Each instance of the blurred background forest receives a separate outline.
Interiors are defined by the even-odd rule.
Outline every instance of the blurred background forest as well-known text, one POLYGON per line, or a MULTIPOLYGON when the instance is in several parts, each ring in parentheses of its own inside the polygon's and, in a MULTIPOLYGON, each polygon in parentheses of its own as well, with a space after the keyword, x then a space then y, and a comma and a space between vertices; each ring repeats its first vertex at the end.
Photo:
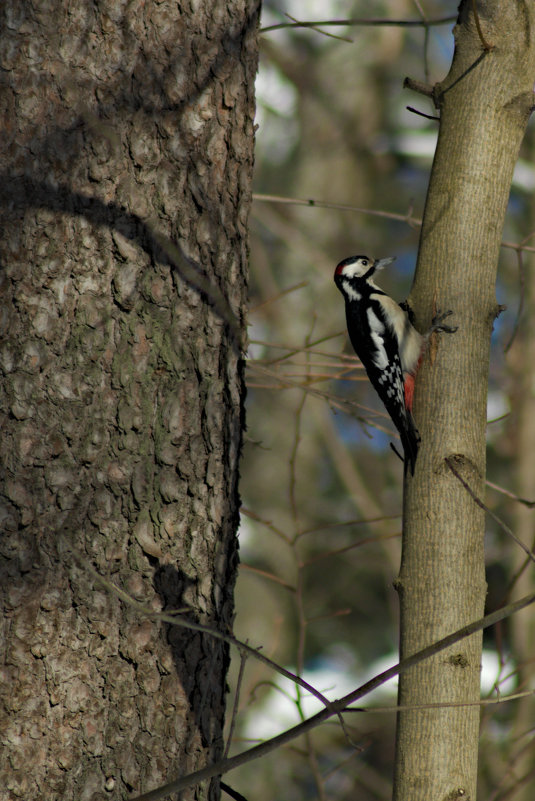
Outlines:
MULTIPOLYGON (((379 284, 399 301, 409 294, 438 123, 407 109, 407 105, 435 117, 432 102, 402 87, 406 76, 433 84, 446 76, 453 51, 452 29, 458 3, 427 0, 390 0, 373 4, 340 0, 264 0, 257 95, 256 195, 251 219, 250 296, 247 430, 242 467, 241 565, 237 589, 236 635, 335 699, 397 661, 398 604, 393 585, 399 566, 403 466, 389 446, 397 437, 347 341, 343 301, 331 280, 336 263, 351 254, 398 258, 381 276, 379 284), (264 29, 292 21, 368 18, 425 22, 450 19, 441 24, 264 29)), ((488 410, 488 507, 531 549, 533 545, 533 510, 513 497, 535 500, 535 345, 533 333, 535 218, 532 196, 535 184, 533 127, 531 123, 514 179, 500 260, 497 300, 508 307, 496 322, 493 335, 488 410)), ((371 711, 346 714, 351 743, 334 720, 294 744, 231 774, 228 781, 250 801, 321 799, 390 799, 395 726, 395 686, 389 686, 364 699, 371 711)), ((526 697, 482 708, 480 798, 491 799, 532 799, 535 782, 532 698, 526 697)), ((233 658, 232 689, 239 687, 232 754, 285 729, 318 709, 319 703, 251 659, 238 682, 239 658, 233 658)), ((482 699, 533 689, 534 628, 530 609, 485 634, 482 699)), ((489 611, 532 590, 533 565, 499 522, 488 516, 486 542, 489 611)), ((234 696, 229 694, 229 723, 234 696)))

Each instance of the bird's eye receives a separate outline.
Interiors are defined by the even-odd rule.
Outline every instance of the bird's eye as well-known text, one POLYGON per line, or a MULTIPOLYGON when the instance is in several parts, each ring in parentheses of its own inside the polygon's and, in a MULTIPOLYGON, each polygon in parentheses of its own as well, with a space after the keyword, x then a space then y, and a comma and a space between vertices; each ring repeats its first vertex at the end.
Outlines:
POLYGON ((368 261, 367 259, 363 259, 362 261, 362 265, 364 266, 368 266, 368 261))

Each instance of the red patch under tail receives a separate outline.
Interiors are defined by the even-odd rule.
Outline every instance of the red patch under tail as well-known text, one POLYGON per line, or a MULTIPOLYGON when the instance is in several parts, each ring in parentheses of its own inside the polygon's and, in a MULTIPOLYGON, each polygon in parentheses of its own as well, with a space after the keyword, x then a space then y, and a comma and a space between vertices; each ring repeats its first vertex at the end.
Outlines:
POLYGON ((423 356, 420 356, 415 370, 413 374, 405 374, 404 387, 405 406, 408 411, 412 413, 413 400, 414 394, 415 384, 415 380, 417 373, 422 361, 423 356))

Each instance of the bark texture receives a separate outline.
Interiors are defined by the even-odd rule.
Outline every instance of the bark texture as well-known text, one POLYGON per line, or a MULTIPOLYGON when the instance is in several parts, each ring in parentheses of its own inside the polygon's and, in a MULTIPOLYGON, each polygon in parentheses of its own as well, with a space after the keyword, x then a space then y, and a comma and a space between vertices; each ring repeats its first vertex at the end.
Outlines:
MULTIPOLYGON (((416 387, 415 414, 423 439, 415 476, 405 487, 403 556, 398 584, 401 607, 401 657, 407 656, 484 614, 485 594, 483 543, 485 516, 444 461, 448 458, 479 498, 484 498, 486 406, 490 336, 498 309, 494 291, 501 235, 513 170, 532 106, 535 71, 534 9, 528 4, 509 2, 478 2, 480 25, 487 51, 477 29, 471 2, 462 2, 455 33, 455 52, 449 76, 434 90, 440 112, 440 131, 425 210, 417 270, 411 298, 422 331, 426 329, 435 307, 454 310, 452 322, 460 327, 456 335, 443 335, 431 346, 416 387)), ((439 801, 476 798, 479 709, 475 706, 409 711, 399 713, 394 798, 399 801, 439 801)), ((399 704, 404 705, 471 702, 479 700, 481 635, 474 636, 400 676, 399 704)))
MULTIPOLYGON (((152 609, 187 608, 192 619, 226 630, 232 624, 238 505, 237 482, 243 411, 241 347, 246 293, 247 230, 253 155, 254 80, 257 56, 257 0, 174 3, 112 0, 92 2, 5 0, 0 31, 2 137, 0 141, 1 434, 0 545, 3 605, 0 794, 1 799, 116 799, 148 789, 217 758, 221 751, 228 650, 212 638, 167 627, 141 616, 95 585, 83 562, 104 573, 152 609)), ((217 796, 217 784, 184 793, 183 798, 217 796)))

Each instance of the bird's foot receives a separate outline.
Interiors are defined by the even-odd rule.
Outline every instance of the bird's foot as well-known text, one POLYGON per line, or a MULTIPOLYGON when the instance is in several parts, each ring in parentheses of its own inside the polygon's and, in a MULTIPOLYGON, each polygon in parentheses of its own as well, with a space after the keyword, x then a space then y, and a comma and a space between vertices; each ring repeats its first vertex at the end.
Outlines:
POLYGON ((436 332, 449 333, 454 333, 458 330, 458 326, 452 326, 446 325, 443 321, 448 317, 454 313, 450 310, 443 313, 438 310, 433 318, 430 329, 428 333, 429 335, 436 332))

